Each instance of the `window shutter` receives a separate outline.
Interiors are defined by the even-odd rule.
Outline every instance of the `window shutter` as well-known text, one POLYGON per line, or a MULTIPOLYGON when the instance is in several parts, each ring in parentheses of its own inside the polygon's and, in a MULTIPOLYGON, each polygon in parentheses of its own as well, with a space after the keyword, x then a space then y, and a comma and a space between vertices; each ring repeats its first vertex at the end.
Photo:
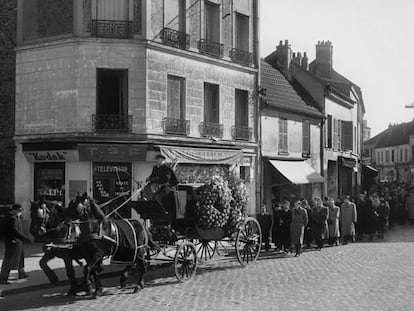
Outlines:
POLYGON ((332 140, 332 135, 333 137, 332 130, 333 125, 332 122, 332 115, 328 115, 327 126, 326 125, 327 132, 326 130, 327 135, 326 140, 326 145, 328 148, 332 148, 333 143, 332 140))
POLYGON ((333 132, 332 147, 336 149, 338 146, 338 124, 337 119, 333 118, 332 120, 333 124, 333 132))
POLYGON ((342 149, 345 150, 353 150, 353 122, 351 121, 342 121, 342 149))
POLYGON ((308 120, 302 122, 302 153, 305 154, 309 155, 310 153, 310 121, 308 120))

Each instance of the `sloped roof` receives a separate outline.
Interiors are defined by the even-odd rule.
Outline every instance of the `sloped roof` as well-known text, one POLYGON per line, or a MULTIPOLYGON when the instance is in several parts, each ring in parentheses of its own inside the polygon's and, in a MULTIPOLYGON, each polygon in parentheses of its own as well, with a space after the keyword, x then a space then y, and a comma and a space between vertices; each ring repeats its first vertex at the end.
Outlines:
POLYGON ((290 83, 280 71, 269 64, 265 60, 261 59, 261 86, 266 89, 266 94, 265 98, 268 105, 273 107, 300 113, 312 115, 316 117, 323 117, 323 114, 316 109, 316 104, 308 93, 298 83, 294 81, 290 83))
MULTIPOLYGON (((377 138, 378 140, 375 148, 381 148, 401 145, 409 143, 409 136, 414 134, 414 119, 413 121, 390 126, 390 127, 383 132, 372 138, 370 140, 377 138)), ((364 143, 370 143, 368 141, 364 143)))

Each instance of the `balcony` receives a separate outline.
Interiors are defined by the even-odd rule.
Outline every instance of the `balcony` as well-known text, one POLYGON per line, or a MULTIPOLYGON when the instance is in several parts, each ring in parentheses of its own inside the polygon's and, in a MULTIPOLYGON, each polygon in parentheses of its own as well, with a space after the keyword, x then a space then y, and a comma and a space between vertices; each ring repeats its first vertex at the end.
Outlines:
POLYGON ((133 121, 132 115, 109 115, 93 114, 92 117, 92 121, 93 129, 97 132, 124 132, 128 133, 132 132, 132 119, 133 121))
POLYGON ((185 136, 189 135, 190 131, 190 121, 188 120, 177 119, 171 118, 164 118, 162 122, 162 126, 164 130, 164 133, 168 134, 179 135, 185 135, 185 136))
POLYGON ((234 140, 250 141, 252 134, 252 128, 248 127, 240 126, 233 126, 231 130, 232 130, 232 136, 234 140))
POLYGON ((103 20, 92 20, 91 25, 91 32, 93 37, 113 38, 128 39, 132 37, 133 31, 133 23, 129 21, 104 20, 103 20))
POLYGON ((168 28, 164 28, 161 32, 161 39, 163 43, 163 44, 177 48, 184 49, 188 49, 190 45, 190 37, 188 34, 172 29, 168 28))
POLYGON ((207 39, 201 39, 198 43, 198 48, 200 52, 200 53, 214 57, 218 58, 222 58, 224 49, 223 44, 218 43, 206 40, 207 39))
POLYGON ((251 65, 251 64, 253 60, 253 56, 250 52, 234 48, 230 51, 229 55, 233 62, 238 63, 242 65, 248 66, 251 65))
POLYGON ((213 123, 207 122, 204 122, 200 123, 200 132, 201 136, 206 137, 210 137, 223 138, 223 128, 224 130, 223 124, 213 123))

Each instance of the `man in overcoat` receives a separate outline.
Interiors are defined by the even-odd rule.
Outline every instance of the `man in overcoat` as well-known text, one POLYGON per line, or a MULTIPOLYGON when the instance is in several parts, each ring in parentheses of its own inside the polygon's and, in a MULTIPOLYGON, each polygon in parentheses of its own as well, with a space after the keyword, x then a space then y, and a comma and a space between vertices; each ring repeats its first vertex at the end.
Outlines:
POLYGON ((27 275, 24 270, 24 259, 23 242, 26 241, 32 242, 31 238, 26 236, 23 231, 23 226, 21 218, 23 210, 22 206, 19 204, 14 204, 8 216, 4 220, 5 254, 0 274, 0 284, 9 284, 8 279, 11 270, 18 270, 18 278, 21 279, 27 278, 27 275))
POLYGON ((335 201, 333 198, 329 198, 328 200, 329 218, 328 216, 329 237, 329 244, 338 246, 339 244, 339 239, 340 235, 339 224, 340 210, 339 206, 335 205, 335 201))
POLYGON ((351 202, 349 196, 345 196, 344 201, 341 206, 340 214, 341 232, 343 239, 343 244, 346 245, 349 240, 353 241, 355 236, 355 225, 357 221, 357 211, 355 203, 351 202))
POLYGON ((327 221, 329 213, 328 208, 324 206, 322 200, 319 198, 314 198, 314 207, 312 213, 312 232, 314 236, 315 241, 317 245, 317 249, 320 250, 324 247, 324 241, 327 237, 327 221))
POLYGON ((301 253, 304 235, 304 229, 308 222, 308 216, 307 212, 301 205, 301 201, 297 200, 294 203, 294 207, 292 210, 292 218, 290 227, 291 233, 291 242, 294 247, 296 252, 295 257, 299 256, 301 253))

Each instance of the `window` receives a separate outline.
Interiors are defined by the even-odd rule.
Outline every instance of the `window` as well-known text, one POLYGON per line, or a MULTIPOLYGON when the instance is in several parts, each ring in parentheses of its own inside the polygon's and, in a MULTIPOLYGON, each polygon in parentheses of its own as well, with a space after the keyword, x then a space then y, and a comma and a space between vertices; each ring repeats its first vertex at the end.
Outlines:
POLYGON ((403 160, 403 151, 404 150, 400 149, 400 162, 404 161, 403 160))
POLYGON ((204 88, 204 118, 205 122, 214 123, 219 123, 219 86, 215 84, 205 83, 204 88))
POLYGON ((220 6, 214 3, 207 1, 205 1, 205 19, 206 39, 207 41, 219 43, 220 41, 220 6))
POLYGON ((381 151, 381 163, 384 163, 384 153, 385 152, 381 151))
POLYGON ((377 150, 376 155, 376 162, 379 163, 380 163, 380 154, 377 150))
POLYGON ((342 121, 341 123, 342 131, 341 129, 342 137, 342 144, 341 149, 344 150, 353 150, 353 144, 354 146, 353 137, 353 122, 351 121, 342 121))
POLYGON ((95 5, 92 5, 92 16, 96 15, 96 19, 100 20, 123 21, 129 21, 129 0, 95 0, 95 5))
POLYGON ((249 50, 249 17, 245 15, 239 14, 237 12, 235 19, 235 34, 236 40, 235 44, 237 49, 248 52, 249 50))
POLYGON ((310 150, 310 121, 308 120, 302 122, 302 153, 306 155, 308 155, 311 153, 310 150))
POLYGON ((332 148, 336 149, 338 145, 338 124, 337 119, 333 118, 332 120, 333 124, 333 129, 332 148))
POLYGON ((389 150, 386 150, 385 153, 385 161, 387 164, 390 160, 390 154, 389 150))
POLYGON ((128 110, 127 103, 128 96, 127 92, 128 88, 127 84, 128 70, 104 69, 97 69, 97 115, 126 115, 128 110))
POLYGON ((395 161, 395 150, 392 150, 391 153, 391 162, 394 163, 395 161))
POLYGON ((95 122, 95 129, 100 130, 131 130, 131 126, 132 120, 129 120, 128 111, 128 70, 101 69, 97 69, 97 100, 95 122))
POLYGON ((65 201, 65 163, 55 162, 57 163, 35 163, 34 168, 34 178, 35 176, 34 185, 34 199, 38 200, 42 197, 49 200, 57 200, 63 202, 65 201))
POLYGON ((248 127, 249 125, 249 119, 248 98, 248 91, 236 89, 235 92, 235 123, 236 127, 248 127))
POLYGON ((186 0, 164 0, 164 27, 176 30, 182 32, 186 32, 186 0))
POLYGON ((287 129, 288 124, 287 120, 282 118, 279 118, 279 152, 286 153, 288 152, 288 127, 287 129))
POLYGON ((168 118, 178 119, 185 120, 185 79, 180 77, 172 76, 169 75, 167 81, 167 88, 168 86, 167 95, 167 114, 168 118))

